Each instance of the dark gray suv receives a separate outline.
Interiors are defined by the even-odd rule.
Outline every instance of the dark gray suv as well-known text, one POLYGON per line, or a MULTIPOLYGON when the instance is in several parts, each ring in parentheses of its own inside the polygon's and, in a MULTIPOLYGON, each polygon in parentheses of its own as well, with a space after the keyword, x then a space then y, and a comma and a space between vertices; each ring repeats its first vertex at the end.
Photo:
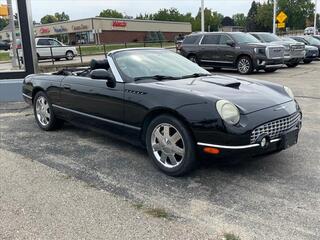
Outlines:
POLYGON ((278 46, 265 43, 262 43, 254 37, 249 34, 240 32, 232 32, 228 33, 222 32, 216 32, 212 33, 194 33, 187 36, 186 37, 181 46, 181 54, 190 60, 197 63, 202 66, 207 67, 213 67, 214 69, 227 68, 236 68, 240 74, 249 74, 255 70, 263 70, 267 72, 273 72, 282 66, 284 59, 284 47, 280 45, 278 46))

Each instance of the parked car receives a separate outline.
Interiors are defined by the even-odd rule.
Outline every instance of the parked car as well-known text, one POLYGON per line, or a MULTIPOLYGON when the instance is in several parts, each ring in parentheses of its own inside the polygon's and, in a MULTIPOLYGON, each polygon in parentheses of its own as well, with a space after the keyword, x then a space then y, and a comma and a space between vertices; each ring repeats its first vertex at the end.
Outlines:
MULTIPOLYGON (((89 70, 66 69, 54 74, 37 74, 28 76, 24 79, 22 91, 25 100, 33 105, 35 119, 40 128, 46 131, 52 130, 66 121, 104 133, 108 133, 147 148, 149 155, 156 167, 169 175, 176 176, 185 174, 193 169, 197 163, 198 156, 216 158, 238 158, 281 151, 297 143, 302 119, 302 114, 292 92, 289 88, 274 83, 221 75, 213 75, 196 64, 168 49, 129 49, 111 51, 103 62, 93 61, 89 70)), ((124 144, 123 151, 127 150, 124 144)))
POLYGON ((276 35, 272 33, 262 32, 252 32, 251 35, 255 37, 262 42, 267 43, 275 44, 284 46, 285 50, 284 57, 285 57, 284 62, 288 67, 296 67, 299 63, 299 62, 303 60, 305 55, 305 45, 301 43, 294 43, 282 40, 281 38, 276 35))
POLYGON ((273 72, 282 66, 284 58, 284 49, 282 46, 278 46, 262 43, 255 38, 248 34, 240 32, 232 32, 228 33, 222 32, 216 32, 214 33, 198 33, 187 36, 183 42, 180 49, 181 54, 190 60, 197 63, 201 66, 212 67, 216 69, 223 68, 236 68, 240 74, 249 74, 255 70, 263 70, 267 72, 273 72))
MULTIPOLYGON (((55 39, 51 38, 36 38, 35 40, 38 59, 39 60, 52 59, 59 60, 63 58, 67 59, 68 60, 73 60, 74 57, 78 55, 76 47, 72 46, 68 46, 62 43, 55 39)), ((21 59, 23 55, 21 47, 18 52, 20 57, 21 59)))
MULTIPOLYGON (((311 62, 319 57, 319 52, 318 48, 310 45, 305 44, 305 58, 303 60, 304 63, 307 64, 311 63, 311 62)), ((294 39, 295 38, 290 37, 282 39, 286 41, 291 41, 293 43, 299 42, 294 39)))
POLYGON ((320 40, 320 35, 313 35, 313 37, 319 40, 320 40))
POLYGON ((313 27, 307 27, 306 29, 305 27, 304 34, 307 35, 314 35, 319 34, 319 33, 318 29, 316 29, 313 27))
POLYGON ((1 40, 0 41, 0 50, 2 50, 6 51, 10 50, 10 44, 8 42, 1 40))
POLYGON ((305 44, 306 45, 312 46, 316 47, 320 52, 320 40, 318 39, 313 36, 309 35, 305 36, 292 36, 291 38, 297 41, 305 44))

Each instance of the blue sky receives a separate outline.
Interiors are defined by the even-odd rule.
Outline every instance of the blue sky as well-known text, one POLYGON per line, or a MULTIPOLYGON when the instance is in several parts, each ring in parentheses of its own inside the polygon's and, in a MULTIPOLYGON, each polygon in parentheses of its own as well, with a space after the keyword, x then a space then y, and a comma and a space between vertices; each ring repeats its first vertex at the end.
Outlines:
MULTIPOLYGON (((33 18, 38 22, 42 16, 46 14, 52 14, 55 12, 65 11, 72 19, 76 19, 88 17, 92 17, 98 15, 101 10, 109 8, 114 9, 131 16, 135 16, 140 13, 152 13, 161 8, 167 8, 174 7, 178 9, 182 12, 189 12, 196 13, 200 5, 200 0, 31 0, 33 12, 33 18)), ((250 7, 252 0, 205 0, 206 6, 225 15, 229 15, 231 16, 235 13, 239 12, 243 13, 247 13, 250 7)))

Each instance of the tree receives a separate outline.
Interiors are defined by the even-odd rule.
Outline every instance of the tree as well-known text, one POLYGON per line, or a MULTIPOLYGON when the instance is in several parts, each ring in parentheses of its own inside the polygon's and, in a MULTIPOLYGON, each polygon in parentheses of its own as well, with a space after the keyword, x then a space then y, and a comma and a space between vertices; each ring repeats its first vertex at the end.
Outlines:
POLYGON ((58 22, 58 20, 55 16, 51 15, 47 15, 43 17, 42 17, 40 21, 42 25, 43 24, 46 24, 51 23, 58 22))
POLYGON ((288 16, 288 18, 286 22, 287 27, 289 27, 292 29, 303 29, 306 27, 306 23, 308 19, 313 19, 314 11, 315 6, 312 0, 278 0, 278 11, 284 11, 288 16))
POLYGON ((223 26, 234 26, 234 22, 233 19, 228 16, 227 16, 223 18, 221 24, 223 26))
POLYGON ((61 14, 57 12, 54 16, 56 17, 59 22, 64 21, 69 21, 70 19, 69 15, 68 15, 64 12, 61 13, 61 14))
POLYGON ((233 15, 232 18, 234 22, 234 25, 237 26, 245 27, 246 25, 246 21, 247 17, 244 15, 246 14, 240 13, 233 15))
MULTIPOLYGON (((214 31, 218 31, 218 30, 221 25, 222 19, 223 19, 223 15, 215 11, 211 11, 213 10, 206 8, 204 9, 205 27, 209 29, 207 30, 214 31)), ((192 27, 193 31, 200 31, 201 29, 201 10, 200 8, 197 15, 194 19, 191 23, 192 23, 192 27)))
POLYGON ((258 4, 254 1, 253 1, 249 10, 247 17, 246 26, 246 30, 249 31, 257 31, 257 24, 256 19, 258 7, 258 4))
POLYGON ((0 31, 2 31, 9 23, 8 19, 4 18, 0 18, 0 31))
POLYGON ((257 13, 256 17, 256 21, 257 25, 259 31, 272 31, 273 27, 273 3, 272 3, 268 1, 262 4, 258 5, 257 13))
POLYGON ((99 17, 114 18, 124 18, 124 15, 122 13, 115 10, 110 9, 107 9, 103 10, 101 13, 100 11, 99 17))

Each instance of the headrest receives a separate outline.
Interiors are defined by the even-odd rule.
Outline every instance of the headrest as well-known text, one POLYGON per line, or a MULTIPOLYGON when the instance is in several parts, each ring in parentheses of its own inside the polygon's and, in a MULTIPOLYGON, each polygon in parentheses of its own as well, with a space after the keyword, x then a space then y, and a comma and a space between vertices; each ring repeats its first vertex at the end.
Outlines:
POLYGON ((91 70, 99 69, 103 69, 107 70, 111 67, 110 66, 107 59, 102 60, 98 60, 92 59, 90 64, 91 70))

